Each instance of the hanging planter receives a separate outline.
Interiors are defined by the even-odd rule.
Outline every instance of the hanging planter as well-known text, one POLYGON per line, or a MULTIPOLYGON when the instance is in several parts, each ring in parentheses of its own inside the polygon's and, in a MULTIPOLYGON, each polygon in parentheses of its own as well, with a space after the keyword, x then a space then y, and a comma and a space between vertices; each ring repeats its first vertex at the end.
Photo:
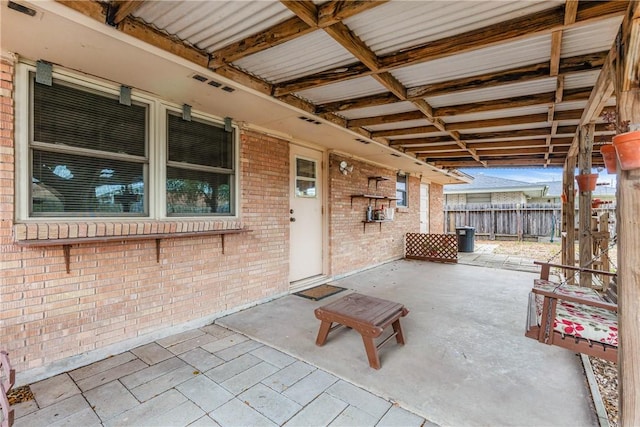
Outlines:
POLYGON ((598 179, 598 174, 584 174, 580 175, 577 175, 575 179, 576 179, 580 192, 594 191, 596 187, 597 177, 598 179))
POLYGON ((614 146, 610 144, 607 144, 600 147, 600 153, 602 154, 607 171, 610 174, 615 174, 617 170, 617 164, 616 151, 614 146))
POLYGON ((621 170, 630 170, 640 168, 640 131, 634 131, 617 135, 613 137, 613 145, 615 149, 621 170))

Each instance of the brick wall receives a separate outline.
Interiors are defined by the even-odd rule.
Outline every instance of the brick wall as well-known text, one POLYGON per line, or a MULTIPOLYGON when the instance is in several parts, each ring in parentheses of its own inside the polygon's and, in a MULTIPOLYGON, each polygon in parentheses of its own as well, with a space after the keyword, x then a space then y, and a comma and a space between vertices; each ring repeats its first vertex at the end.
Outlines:
MULTIPOLYGON (((397 209, 393 222, 379 224, 375 223, 363 225, 369 200, 355 197, 351 205, 351 194, 374 194, 395 197, 395 171, 382 168, 335 154, 330 155, 329 174, 330 254, 331 274, 338 276, 353 271, 403 256, 403 235, 408 232, 419 232, 419 179, 415 177, 408 177, 408 209, 397 209), (339 171, 339 163, 344 160, 354 166, 352 174, 344 175, 339 171), (368 182, 369 176, 387 176, 392 180, 379 182, 376 190, 376 182, 368 182)), ((380 206, 382 202, 373 200, 370 203, 380 206)), ((391 202, 391 206, 395 206, 395 202, 391 202)), ((388 201, 383 204, 388 206, 388 201)))
POLYGON ((435 234, 440 234, 444 233, 444 202, 443 185, 432 183, 430 184, 429 199, 429 223, 430 233, 435 234))
POLYGON ((240 145, 241 221, 196 221, 93 223, 13 224, 14 201, 13 78, 13 63, 3 59, 1 71, 2 107, 0 145, 0 268, 0 348, 9 351, 12 363, 20 373, 32 369, 37 370, 68 357, 90 352, 132 339, 140 339, 201 319, 214 318, 216 314, 286 292, 288 288, 288 143, 258 133, 242 132, 240 145), (210 236, 162 239, 159 264, 156 259, 155 240, 73 244, 70 251, 70 273, 66 272, 62 246, 25 247, 14 244, 14 238, 50 239, 74 234, 90 236, 121 234, 146 234, 177 231, 234 228, 240 225, 253 230, 249 233, 226 235, 225 254, 221 253, 221 236, 210 236))

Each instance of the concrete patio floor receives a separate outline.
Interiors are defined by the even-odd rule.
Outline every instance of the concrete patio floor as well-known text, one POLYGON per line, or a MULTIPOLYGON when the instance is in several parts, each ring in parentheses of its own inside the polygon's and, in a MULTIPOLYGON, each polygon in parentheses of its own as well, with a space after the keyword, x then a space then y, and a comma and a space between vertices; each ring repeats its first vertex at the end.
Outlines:
POLYGON ((31 385, 35 399, 14 406, 16 413, 15 427, 62 426, 226 426, 342 426, 368 425, 373 426, 422 426, 426 420, 385 400, 298 359, 216 325, 211 325, 165 338, 129 351, 31 385))
POLYGON ((588 426, 599 425, 579 357, 565 350, 540 344, 523 336, 528 292, 537 274, 460 264, 456 265, 399 260, 333 282, 349 290, 316 302, 292 294, 216 320, 216 324, 177 334, 31 385, 36 400, 16 405, 16 427, 61 426, 229 426, 282 425, 292 426, 331 425, 367 426, 474 425, 588 426), (343 328, 332 333, 324 347, 314 346, 319 323, 312 310, 354 291, 399 302, 407 306, 411 313, 401 320, 407 345, 390 343, 380 350, 382 369, 370 369, 359 334, 343 328))
POLYGON ((303 360, 386 399, 390 400, 436 424, 451 425, 585 426, 599 424, 579 357, 569 351, 541 344, 524 336, 527 301, 535 273, 483 267, 400 260, 332 282, 349 290, 317 302, 291 295, 218 319, 217 323, 303 360), (323 347, 314 346, 319 322, 314 316, 313 310, 352 291, 402 303, 411 311, 401 321, 406 341, 405 347, 390 342, 380 350, 382 369, 369 369, 361 338, 357 333, 343 328, 331 334, 323 347))

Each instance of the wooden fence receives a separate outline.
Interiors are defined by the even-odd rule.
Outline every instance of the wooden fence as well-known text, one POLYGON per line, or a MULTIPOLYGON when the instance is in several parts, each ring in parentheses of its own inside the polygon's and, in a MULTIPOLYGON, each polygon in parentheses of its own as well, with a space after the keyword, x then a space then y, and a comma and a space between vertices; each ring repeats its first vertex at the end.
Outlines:
POLYGON ((560 237, 561 209, 561 204, 528 204, 524 205, 508 204, 469 204, 463 205, 444 206, 445 233, 456 233, 456 227, 470 226, 474 227, 476 237, 485 238, 492 240, 499 239, 537 240, 540 236, 555 239, 560 237))

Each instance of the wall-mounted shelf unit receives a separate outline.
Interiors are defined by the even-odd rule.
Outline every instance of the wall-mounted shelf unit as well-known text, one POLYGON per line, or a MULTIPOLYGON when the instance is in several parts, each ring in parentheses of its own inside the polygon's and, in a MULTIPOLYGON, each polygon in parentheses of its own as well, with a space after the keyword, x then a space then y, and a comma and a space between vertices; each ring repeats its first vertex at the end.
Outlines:
POLYGON ((381 233, 382 227, 382 223, 390 222, 394 222, 391 220, 372 220, 370 221, 364 220, 362 221, 363 225, 363 233, 367 232, 366 231, 366 226, 367 224, 378 223, 379 225, 379 230, 381 233))
POLYGON ((388 181, 392 179, 390 177, 382 176, 369 176, 368 179, 368 188, 373 180, 376 184, 376 191, 378 187, 378 183, 382 181, 388 181))
POLYGON ((62 246, 65 260, 66 270, 70 274, 70 253, 72 244, 101 243, 119 241, 123 242, 128 241, 155 240, 156 244, 156 259, 159 264, 160 260, 160 244, 161 240, 166 239, 193 237, 199 237, 217 235, 221 235, 221 243, 222 255, 224 252, 225 234, 233 234, 246 233, 252 231, 251 229, 237 229, 215 230, 192 232, 165 233, 138 235, 105 236, 95 237, 69 238, 42 240, 22 240, 17 242, 18 245, 28 247, 39 247, 62 246))
POLYGON ((380 200, 385 202, 389 202, 389 207, 391 207, 391 201, 399 200, 397 198, 382 196, 376 195, 362 194, 358 194, 356 195, 351 195, 351 208, 353 205, 353 199, 356 198, 362 198, 369 199, 369 204, 371 204, 371 200, 380 200))

